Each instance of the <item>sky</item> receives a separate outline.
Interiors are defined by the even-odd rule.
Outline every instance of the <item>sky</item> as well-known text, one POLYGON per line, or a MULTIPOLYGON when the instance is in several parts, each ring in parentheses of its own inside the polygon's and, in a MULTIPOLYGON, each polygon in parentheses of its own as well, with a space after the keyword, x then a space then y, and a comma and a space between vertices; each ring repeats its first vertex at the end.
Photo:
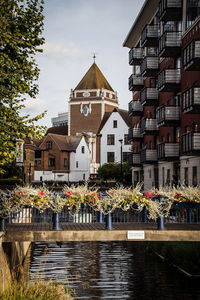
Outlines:
POLYGON ((128 89, 128 78, 131 73, 131 67, 128 63, 128 53, 129 49, 122 46, 122 45, 145 0, 45 0, 44 13, 45 17, 43 34, 45 41, 42 54, 38 54, 36 58, 40 71, 39 86, 39 93, 36 99, 30 99, 25 102, 26 106, 25 113, 35 116, 47 109, 47 115, 37 124, 51 127, 51 118, 56 116, 60 113, 68 111, 68 105, 70 90, 74 89, 93 63, 93 55, 96 54, 96 63, 114 90, 118 92, 119 107, 123 109, 128 109, 128 104, 131 100, 131 93, 128 89))

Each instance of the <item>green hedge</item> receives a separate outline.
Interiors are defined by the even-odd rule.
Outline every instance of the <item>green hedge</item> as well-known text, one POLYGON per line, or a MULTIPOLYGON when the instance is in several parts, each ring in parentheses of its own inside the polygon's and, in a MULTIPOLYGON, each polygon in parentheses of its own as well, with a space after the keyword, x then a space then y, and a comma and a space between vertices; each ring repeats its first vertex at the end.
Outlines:
POLYGON ((23 185, 23 180, 20 178, 12 177, 14 178, 4 178, 0 179, 0 186, 11 185, 23 185))

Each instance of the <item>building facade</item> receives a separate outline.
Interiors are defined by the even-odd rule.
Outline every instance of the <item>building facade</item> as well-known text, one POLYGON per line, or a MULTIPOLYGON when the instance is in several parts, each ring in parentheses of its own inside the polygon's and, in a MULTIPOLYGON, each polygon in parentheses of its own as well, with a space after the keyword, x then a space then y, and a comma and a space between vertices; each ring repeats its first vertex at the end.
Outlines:
POLYGON ((115 162, 128 162, 128 156, 131 152, 131 146, 130 142, 128 138, 128 130, 131 124, 131 119, 128 114, 128 111, 120 109, 114 109, 114 111, 105 113, 104 117, 100 126, 99 132, 100 138, 100 164, 103 165, 104 163, 115 162))
POLYGON ((105 113, 113 111, 113 109, 118 107, 118 103, 117 94, 112 88, 96 64, 94 62, 90 68, 79 83, 74 90, 71 91, 68 108, 69 115, 68 128, 68 135, 83 134, 86 138, 89 146, 90 156, 90 174, 97 174, 97 171, 100 164, 100 137, 98 136, 98 132, 100 125, 105 113))
POLYGON ((89 170, 90 166, 89 151, 88 145, 84 136, 67 136, 49 133, 45 136, 37 146, 37 148, 35 151, 35 165, 34 180, 39 181, 55 181, 76 182, 88 179, 90 174, 89 170))
POLYGON ((129 89, 132 93, 132 99, 129 104, 129 114, 132 118, 132 125, 129 130, 129 138, 132 142, 133 151, 130 162, 132 166, 132 176, 134 185, 139 181, 144 181, 144 189, 172 184, 182 183, 195 186, 200 184, 200 46, 200 2, 192 0, 146 0, 136 20, 126 38, 123 45, 129 48, 129 63, 132 67, 132 73, 129 79, 129 89))
POLYGON ((52 125, 53 127, 58 126, 67 126, 68 124, 68 112, 64 112, 62 113, 58 113, 58 116, 51 119, 52 125))

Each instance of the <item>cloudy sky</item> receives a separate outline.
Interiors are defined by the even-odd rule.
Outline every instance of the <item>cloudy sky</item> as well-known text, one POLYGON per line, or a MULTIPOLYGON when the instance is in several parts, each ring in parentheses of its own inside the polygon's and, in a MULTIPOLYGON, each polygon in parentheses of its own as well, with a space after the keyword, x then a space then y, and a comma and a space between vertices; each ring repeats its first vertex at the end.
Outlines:
POLYGON ((33 116, 47 109, 47 114, 44 119, 39 122, 42 125, 51 126, 51 118, 56 116, 60 112, 64 112, 68 110, 68 101, 71 88, 73 89, 83 77, 93 62, 93 53, 96 52, 96 62, 99 67, 111 85, 118 93, 120 108, 127 109, 128 103, 131 99, 131 94, 128 90, 128 78, 131 73, 131 68, 128 64, 128 48, 122 48, 123 42, 145 0, 45 0, 44 12, 45 18, 44 35, 46 42, 44 46, 44 52, 38 55, 37 60, 40 70, 39 88, 40 92, 36 100, 28 100, 26 104, 27 106, 26 113, 30 113, 33 116))

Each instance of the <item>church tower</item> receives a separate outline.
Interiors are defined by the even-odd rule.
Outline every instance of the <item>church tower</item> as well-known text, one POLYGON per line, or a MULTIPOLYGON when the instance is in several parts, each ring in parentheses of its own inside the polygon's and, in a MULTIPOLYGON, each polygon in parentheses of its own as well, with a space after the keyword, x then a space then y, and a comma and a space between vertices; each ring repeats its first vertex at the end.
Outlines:
POLYGON ((90 172, 95 174, 99 166, 100 157, 99 156, 99 139, 97 136, 98 131, 105 112, 110 112, 114 110, 114 108, 118 108, 118 103, 117 94, 112 88, 98 67, 95 62, 94 62, 82 79, 79 83, 73 91, 72 89, 70 95, 68 113, 69 111, 69 119, 68 123, 69 135, 82 134, 86 135, 88 139, 91 156, 91 164, 90 172))

